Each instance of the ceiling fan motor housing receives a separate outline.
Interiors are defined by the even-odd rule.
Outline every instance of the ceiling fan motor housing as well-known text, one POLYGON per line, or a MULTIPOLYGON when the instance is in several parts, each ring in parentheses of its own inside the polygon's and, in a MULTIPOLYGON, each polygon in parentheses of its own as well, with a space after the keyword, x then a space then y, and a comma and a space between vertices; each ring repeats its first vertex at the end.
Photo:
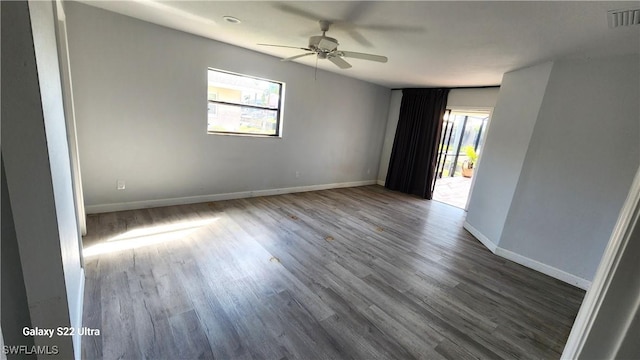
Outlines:
POLYGON ((336 50, 338 45, 338 41, 334 38, 321 35, 322 36, 313 36, 309 38, 309 48, 313 50, 318 50, 322 52, 330 52, 336 50))

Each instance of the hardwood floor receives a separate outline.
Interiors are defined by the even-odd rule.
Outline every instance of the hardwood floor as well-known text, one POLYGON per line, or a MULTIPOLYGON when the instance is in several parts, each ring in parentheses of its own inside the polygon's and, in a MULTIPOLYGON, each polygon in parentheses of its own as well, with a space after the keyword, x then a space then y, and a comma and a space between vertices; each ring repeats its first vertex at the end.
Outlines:
POLYGON ((378 186, 360 187, 93 215, 88 218, 88 235, 84 238, 86 271, 84 326, 101 329, 101 336, 83 336, 83 357, 111 359, 295 359, 419 359, 514 358, 547 359, 559 357, 585 292, 492 254, 462 228, 465 213, 460 209, 387 190, 378 186))

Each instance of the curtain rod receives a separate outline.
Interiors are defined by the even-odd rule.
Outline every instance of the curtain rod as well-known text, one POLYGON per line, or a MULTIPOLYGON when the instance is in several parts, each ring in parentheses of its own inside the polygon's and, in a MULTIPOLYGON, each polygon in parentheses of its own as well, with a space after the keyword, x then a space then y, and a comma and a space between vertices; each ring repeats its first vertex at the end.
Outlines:
MULTIPOLYGON (((435 88, 450 89, 448 90, 459 89, 475 89, 494 88, 500 88, 500 85, 494 85, 490 86, 486 86, 466 87, 427 87, 423 89, 435 88)), ((393 88, 389 90, 403 90, 408 88, 393 88)))

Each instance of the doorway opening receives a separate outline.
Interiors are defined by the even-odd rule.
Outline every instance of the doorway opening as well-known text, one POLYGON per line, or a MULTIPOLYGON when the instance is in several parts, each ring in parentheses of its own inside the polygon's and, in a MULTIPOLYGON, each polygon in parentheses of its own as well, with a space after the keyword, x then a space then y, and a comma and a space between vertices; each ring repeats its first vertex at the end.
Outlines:
POLYGON ((444 116, 436 166, 436 173, 434 178, 432 199, 441 202, 464 209, 466 209, 473 179, 473 174, 476 169, 483 142, 490 116, 490 110, 475 110, 447 109, 444 116))

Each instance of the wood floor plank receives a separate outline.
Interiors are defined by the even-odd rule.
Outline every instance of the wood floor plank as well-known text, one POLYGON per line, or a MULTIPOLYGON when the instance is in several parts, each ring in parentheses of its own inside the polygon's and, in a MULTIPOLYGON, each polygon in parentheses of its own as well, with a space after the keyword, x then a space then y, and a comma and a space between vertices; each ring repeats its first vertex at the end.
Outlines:
POLYGON ((87 218, 88 233, 83 240, 85 248, 108 245, 85 259, 86 284, 83 324, 101 330, 101 336, 83 338, 83 359, 322 359, 558 359, 585 292, 492 254, 462 227, 465 214, 461 209, 387 190, 379 186, 366 186, 92 215, 87 218))
MULTIPOLYGON (((84 310, 83 325, 92 329, 98 329, 102 327, 102 311, 101 288, 101 282, 97 280, 94 276, 99 273, 100 259, 94 259, 85 263, 85 272, 88 278, 85 280, 84 297, 84 310)), ((86 359, 91 359, 102 358, 102 334, 95 336, 89 336, 84 338, 82 344, 82 357, 86 359)))
POLYGON ((103 288, 101 293, 102 313, 102 323, 100 327, 103 342, 102 346, 104 358, 111 359, 134 359, 141 358, 141 349, 137 340, 138 331, 136 322, 132 315, 134 309, 133 305, 134 301, 129 291, 128 283, 127 272, 120 272, 107 275, 107 281, 102 284, 103 288), (132 334, 123 337, 122 334, 132 334))
POLYGON ((282 331, 277 337, 279 341, 283 342, 292 352, 295 358, 334 359, 340 359, 348 357, 344 350, 331 334, 326 331, 307 309, 295 298, 291 292, 286 290, 279 293, 275 296, 271 297, 269 304, 272 308, 274 314, 278 314, 279 319, 282 331))
POLYGON ((436 343, 429 343, 425 337, 420 336, 420 332, 415 332, 407 328, 407 327, 375 305, 372 305, 364 312, 365 316, 384 332, 388 336, 393 337, 405 348, 411 351, 412 354, 421 359, 431 359, 435 360, 444 358, 435 350, 434 346, 437 346, 444 339, 440 340, 436 343))
POLYGON ((460 345, 453 343, 450 339, 445 339, 436 347, 436 351, 442 356, 447 359, 471 360, 475 360, 479 358, 473 354, 460 345))
POLYGON ((153 266, 149 255, 145 251, 137 253, 134 249, 134 271, 128 272, 129 290, 131 294, 133 311, 133 319, 136 325, 138 346, 143 357, 147 359, 168 359, 175 355, 175 345, 168 317, 170 313, 163 304, 163 299, 158 288, 159 285, 153 275, 153 266))
POLYGON ((335 336, 336 341, 340 343, 343 348, 348 348, 353 351, 355 359, 412 359, 416 357, 398 343, 397 339, 388 336, 362 313, 353 309, 349 303, 342 298, 335 292, 329 291, 332 303, 336 310, 336 314, 320 322, 325 330, 335 336))
POLYGON ((170 316, 169 320, 175 345, 175 358, 182 359, 212 359, 213 355, 208 341, 202 330, 202 326, 194 310, 170 316))
POLYGON ((185 285, 185 290, 190 299, 199 318, 203 319, 202 324, 203 330, 209 342, 214 358, 230 358, 241 359, 250 358, 247 348, 240 335, 234 326, 232 320, 223 309, 216 296, 208 285, 208 280, 202 272, 196 262, 189 261, 177 266, 178 279, 185 285))

